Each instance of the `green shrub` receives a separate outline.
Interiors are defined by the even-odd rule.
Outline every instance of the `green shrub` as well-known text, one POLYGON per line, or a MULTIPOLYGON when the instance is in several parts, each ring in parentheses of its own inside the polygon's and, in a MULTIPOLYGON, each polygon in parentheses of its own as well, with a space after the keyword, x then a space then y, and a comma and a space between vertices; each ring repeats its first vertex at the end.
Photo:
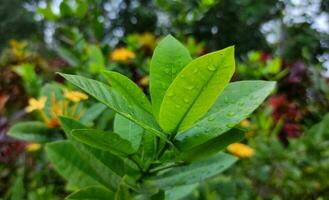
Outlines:
POLYGON ((221 152, 228 144, 242 139, 244 135, 242 131, 232 128, 256 109, 272 91, 275 86, 275 82, 259 81, 245 81, 229 83, 235 69, 234 52, 234 47, 229 47, 192 60, 186 48, 171 36, 167 36, 159 44, 155 50, 151 61, 150 76, 150 102, 141 89, 126 77, 110 70, 102 73, 111 85, 76 75, 60 74, 68 81, 116 112, 113 131, 93 129, 84 125, 80 122, 64 116, 60 118, 62 127, 67 135, 68 140, 50 143, 46 148, 48 157, 58 172, 67 179, 69 186, 79 190, 71 195, 66 199, 114 199, 149 198, 160 199, 165 198, 176 199, 186 195, 187 190, 182 188, 192 186, 222 172, 236 162, 237 158, 228 154, 221 152))

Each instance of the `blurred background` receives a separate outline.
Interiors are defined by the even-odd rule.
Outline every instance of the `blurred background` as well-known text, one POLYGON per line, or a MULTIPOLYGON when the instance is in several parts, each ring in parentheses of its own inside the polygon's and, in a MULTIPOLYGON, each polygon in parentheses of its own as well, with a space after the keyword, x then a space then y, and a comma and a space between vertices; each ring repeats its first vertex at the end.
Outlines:
MULTIPOLYGON (((149 62, 156 44, 164 35, 171 34, 180 40, 189 50, 192 56, 196 57, 235 44, 237 69, 232 81, 254 79, 272 80, 278 82, 278 87, 269 99, 255 112, 248 119, 241 122, 240 126, 246 130, 246 139, 242 142, 249 153, 233 150, 229 151, 242 159, 235 166, 221 175, 201 184, 186 189, 184 199, 329 199, 329 113, 329 30, 329 0, 192 0, 188 1, 170 0, 26 0, 0 0, 0 200, 12 199, 16 200, 26 199, 30 200, 61 199, 73 189, 66 186, 64 180, 55 172, 47 161, 43 148, 45 142, 64 139, 57 117, 65 113, 60 106, 66 89, 72 89, 55 72, 73 73, 100 79, 99 72, 106 69, 119 71, 133 79, 147 94, 149 62), (47 96, 49 100, 34 113, 26 107, 41 101, 43 96, 47 96), (32 125, 38 128, 38 135, 30 135, 32 125)), ((82 102, 71 102, 67 105, 73 112, 75 118, 103 129, 109 128, 114 115, 111 111, 96 103, 91 98, 82 102), (87 112, 95 113, 91 118, 83 117, 87 112)))

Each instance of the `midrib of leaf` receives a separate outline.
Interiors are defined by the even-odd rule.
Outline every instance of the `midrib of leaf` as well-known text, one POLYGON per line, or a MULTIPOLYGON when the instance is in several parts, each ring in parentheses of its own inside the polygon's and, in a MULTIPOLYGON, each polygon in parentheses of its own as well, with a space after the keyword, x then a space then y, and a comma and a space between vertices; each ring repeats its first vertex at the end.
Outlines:
POLYGON ((221 67, 219 67, 213 72, 215 73, 212 73, 210 77, 201 88, 196 97, 192 102, 192 103, 188 108, 181 119, 180 120, 178 124, 175 129, 174 134, 177 134, 178 129, 188 113, 195 103, 200 95, 201 95, 204 89, 208 84, 210 80, 212 80, 213 77, 219 69, 221 67))

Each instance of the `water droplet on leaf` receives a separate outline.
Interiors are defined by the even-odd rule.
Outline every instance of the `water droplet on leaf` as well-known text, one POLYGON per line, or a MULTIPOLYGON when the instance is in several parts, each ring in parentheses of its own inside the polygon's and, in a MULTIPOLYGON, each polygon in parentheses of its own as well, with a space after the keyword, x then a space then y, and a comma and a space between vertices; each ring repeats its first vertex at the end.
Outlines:
POLYGON ((208 121, 212 121, 215 120, 216 116, 214 115, 212 115, 208 117, 208 121))
POLYGON ((173 91, 172 91, 168 92, 169 93, 165 96, 172 97, 175 95, 173 91))
POLYGON ((208 68, 209 71, 215 71, 216 69, 216 67, 212 65, 209 65, 208 68))
POLYGON ((226 115, 229 116, 234 116, 236 114, 234 112, 230 112, 226 115))
POLYGON ((185 89, 191 90, 195 87, 192 85, 187 85, 189 86, 185 86, 185 89))

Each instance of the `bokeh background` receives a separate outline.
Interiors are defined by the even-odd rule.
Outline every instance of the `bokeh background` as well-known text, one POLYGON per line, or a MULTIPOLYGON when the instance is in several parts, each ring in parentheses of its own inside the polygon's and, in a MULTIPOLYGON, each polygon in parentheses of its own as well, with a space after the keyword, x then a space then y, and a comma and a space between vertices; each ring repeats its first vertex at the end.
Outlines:
MULTIPOLYGON (((30 98, 37 98, 44 95, 58 96, 59 88, 71 88, 55 72, 73 73, 101 79, 99 72, 106 69, 119 71, 130 77, 148 93, 148 79, 149 61, 156 44, 164 36, 171 34, 187 46, 192 56, 196 57, 235 44, 237 65, 233 81, 253 79, 273 80, 278 82, 277 89, 267 101, 253 114, 239 125, 246 130, 246 139, 242 142, 254 153, 249 154, 237 149, 230 152, 242 158, 235 166, 223 174, 197 186, 186 188, 185 199, 329 199, 329 114, 329 56, 329 0, 192 0, 188 1, 170 0, 35 0, 0 0, 0 7, 0 200, 13 199, 41 200, 46 199, 61 199, 73 189, 66 186, 64 181, 53 169, 47 161, 43 148, 45 142, 63 138, 56 119, 63 111, 49 113, 46 132, 53 135, 47 138, 16 138, 8 136, 8 130, 14 125, 23 121, 37 121, 43 123, 38 115, 26 111, 30 98)), ((81 109, 93 105, 98 114, 91 119, 84 119, 78 112, 75 117, 87 121, 100 128, 109 128, 113 113, 99 105, 95 105, 92 99, 79 104, 81 109)), ((49 106, 53 112, 55 103, 49 106)))

